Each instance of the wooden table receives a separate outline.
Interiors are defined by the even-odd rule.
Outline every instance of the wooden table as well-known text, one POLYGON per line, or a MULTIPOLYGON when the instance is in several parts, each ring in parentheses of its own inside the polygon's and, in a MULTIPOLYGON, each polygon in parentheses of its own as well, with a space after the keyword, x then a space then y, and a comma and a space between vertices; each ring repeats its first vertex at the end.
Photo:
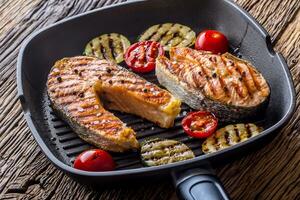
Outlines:
MULTIPOLYGON (((0 199, 13 199, 17 198, 28 199, 34 198, 41 199, 151 199, 177 199, 171 184, 168 180, 154 184, 145 184, 134 188, 128 187, 93 190, 73 181, 53 166, 45 157, 35 142, 24 120, 20 104, 17 98, 16 81, 16 60, 20 45, 28 35, 34 31, 67 17, 100 7, 120 2, 121 0, 10 0, 0 0, 0 7, 0 199)), ((300 139, 299 135, 300 125, 299 101, 300 75, 300 0, 237 0, 237 3, 251 13, 267 30, 270 34, 276 50, 282 53, 286 59, 293 75, 297 97, 297 104, 296 113, 290 122, 284 129, 273 141, 258 152, 254 152, 230 164, 225 165, 217 169, 217 173, 230 195, 234 199, 300 199, 300 139)))

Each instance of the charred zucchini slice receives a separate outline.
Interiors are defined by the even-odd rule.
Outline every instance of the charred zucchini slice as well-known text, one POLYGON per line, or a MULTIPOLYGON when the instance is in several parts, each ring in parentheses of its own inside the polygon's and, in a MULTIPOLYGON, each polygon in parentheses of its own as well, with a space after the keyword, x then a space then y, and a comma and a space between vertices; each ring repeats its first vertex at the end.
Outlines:
POLYGON ((145 40, 155 41, 159 42, 164 48, 165 51, 169 51, 171 47, 187 47, 191 46, 195 43, 196 37, 196 33, 190 28, 186 26, 180 24, 174 23, 166 23, 164 24, 160 24, 154 25, 149 28, 140 36, 139 41, 147 41, 145 40))
POLYGON ((145 141, 141 143, 141 157, 142 161, 145 166, 155 166, 167 164, 189 159, 194 158, 195 156, 193 152, 189 147, 182 143, 174 140, 161 139, 158 138, 145 141))
POLYGON ((248 139, 257 135, 264 129, 253 124, 251 123, 246 123, 248 124, 240 124, 228 125, 216 131, 216 133, 206 139, 202 144, 202 151, 205 153, 212 153, 226 148, 234 145, 240 142, 242 142, 248 140, 248 139))
POLYGON ((126 50, 130 45, 130 43, 128 39, 124 36, 120 34, 116 33, 112 33, 108 34, 104 34, 91 40, 86 46, 85 48, 84 55, 97 57, 101 59, 105 59, 118 63, 122 62, 124 59, 124 54, 126 50))

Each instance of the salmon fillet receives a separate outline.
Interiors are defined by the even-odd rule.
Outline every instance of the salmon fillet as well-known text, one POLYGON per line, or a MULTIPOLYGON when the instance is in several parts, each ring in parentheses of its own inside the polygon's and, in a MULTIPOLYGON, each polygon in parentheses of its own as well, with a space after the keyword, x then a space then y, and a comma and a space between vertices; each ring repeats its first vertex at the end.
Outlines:
POLYGON ((148 82, 137 75, 129 71, 106 60, 100 60, 93 57, 79 56, 77 57, 65 58, 56 62, 49 74, 47 84, 47 91, 53 108, 74 130, 82 139, 100 148, 111 151, 118 152, 122 152, 131 149, 135 149, 139 148, 139 144, 135 137, 136 133, 118 118, 105 109, 112 109, 138 115, 151 121, 156 123, 162 127, 169 127, 173 125, 174 119, 180 111, 180 101, 173 96, 167 91, 160 88, 154 84, 148 82))
POLYGON ((263 109, 268 101, 270 93, 270 89, 264 77, 248 62, 238 58, 228 53, 220 55, 213 54, 205 51, 199 51, 188 48, 172 48, 170 52, 170 61, 167 57, 162 56, 157 59, 156 72, 157 77, 161 85, 165 86, 170 92, 194 109, 201 110, 205 109, 215 113, 222 121, 234 121, 243 118, 251 117, 263 109))

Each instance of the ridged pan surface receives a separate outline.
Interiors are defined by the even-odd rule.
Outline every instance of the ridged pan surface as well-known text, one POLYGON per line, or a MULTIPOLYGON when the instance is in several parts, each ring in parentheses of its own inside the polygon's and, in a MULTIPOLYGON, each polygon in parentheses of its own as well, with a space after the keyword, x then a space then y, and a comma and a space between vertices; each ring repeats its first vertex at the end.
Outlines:
MULTIPOLYGON (((85 177, 92 182, 98 182, 100 176, 105 181, 114 181, 112 177, 133 178, 164 174, 168 174, 173 170, 184 169, 208 161, 215 161, 221 163, 229 158, 251 151, 251 148, 257 145, 263 146, 265 139, 277 132, 289 119, 293 113, 295 102, 293 85, 289 71, 282 56, 273 51, 268 34, 244 11, 230 1, 210 0, 192 0, 188 1, 178 0, 152 0, 126 3, 97 10, 66 20, 33 34, 23 45, 19 55, 17 70, 18 94, 22 104, 26 120, 38 144, 49 159, 58 167, 72 176, 79 178, 85 177), (253 122, 264 127, 265 131, 261 134, 244 142, 219 152, 206 155, 201 152, 201 145, 203 140, 194 139, 187 136, 183 131, 181 125, 181 120, 191 109, 183 104, 181 113, 176 119, 174 127, 167 129, 160 128, 152 123, 139 117, 118 112, 114 112, 119 118, 136 131, 139 142, 149 138, 164 138, 178 140, 189 146, 195 154, 196 158, 189 160, 157 167, 143 167, 139 157, 139 152, 113 153, 113 157, 117 164, 117 171, 98 173, 82 172, 71 167, 76 156, 83 151, 93 147, 80 139, 70 128, 66 123, 56 116, 51 107, 45 88, 48 74, 55 61, 64 57, 80 55, 88 41, 98 35, 113 32, 120 33, 128 37, 132 44, 138 40, 138 36, 149 27, 155 24, 168 22, 184 24, 192 28, 197 33, 206 28, 217 29, 225 33, 229 39, 232 53, 249 61, 260 71, 269 83, 271 90, 270 102, 265 113, 261 115, 259 119, 253 119, 244 122, 253 122)), ((142 76, 148 80, 157 84, 157 80, 153 72, 142 76)), ((120 64, 125 67, 124 63, 120 64)))
MULTIPOLYGON (((182 129, 181 124, 182 119, 191 109, 187 105, 183 105, 180 115, 176 118, 174 127, 167 129, 161 128, 151 122, 134 115, 113 111, 113 113, 129 126, 133 128, 137 134, 137 138, 140 142, 146 139, 153 138, 161 138, 178 140, 188 145, 196 155, 201 155, 201 145, 202 141, 187 136, 182 129)), ((72 165, 76 156, 86 149, 95 148, 79 138, 75 132, 70 128, 68 124, 59 118, 51 108, 49 99, 45 91, 44 96, 44 105, 43 107, 47 125, 50 129, 49 130, 51 137, 50 139, 52 144, 60 154, 61 156, 68 165, 72 165)), ((117 169, 125 169, 143 167, 140 161, 139 152, 129 151, 124 153, 112 153, 113 157, 117 164, 117 169)), ((154 74, 153 74, 146 79, 156 82, 154 74)))

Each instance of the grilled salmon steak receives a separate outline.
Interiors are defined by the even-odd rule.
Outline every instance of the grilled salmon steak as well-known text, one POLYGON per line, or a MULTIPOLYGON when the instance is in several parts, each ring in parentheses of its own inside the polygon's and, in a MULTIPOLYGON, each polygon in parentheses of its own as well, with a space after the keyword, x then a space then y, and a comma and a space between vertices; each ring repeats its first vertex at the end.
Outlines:
POLYGON ((207 110, 212 112, 223 121, 235 121, 243 118, 247 118, 255 115, 267 105, 270 93, 270 89, 264 77, 248 62, 238 58, 228 53, 220 55, 213 54, 205 51, 199 51, 188 48, 172 48, 170 52, 170 60, 164 56, 160 56, 156 62, 156 74, 159 82, 169 90, 173 94, 191 107, 198 110, 207 110))
POLYGON ((56 62, 52 68, 48 77, 47 86, 47 91, 53 108, 74 130, 82 139, 100 148, 111 151, 118 152, 139 148, 139 144, 136 139, 134 130, 129 127, 105 108, 122 111, 140 116, 158 124, 162 127, 169 127, 173 125, 174 119, 180 111, 180 101, 171 95, 168 91, 164 90, 121 67, 106 60, 100 60, 93 57, 79 56, 77 57, 65 58, 56 62))

